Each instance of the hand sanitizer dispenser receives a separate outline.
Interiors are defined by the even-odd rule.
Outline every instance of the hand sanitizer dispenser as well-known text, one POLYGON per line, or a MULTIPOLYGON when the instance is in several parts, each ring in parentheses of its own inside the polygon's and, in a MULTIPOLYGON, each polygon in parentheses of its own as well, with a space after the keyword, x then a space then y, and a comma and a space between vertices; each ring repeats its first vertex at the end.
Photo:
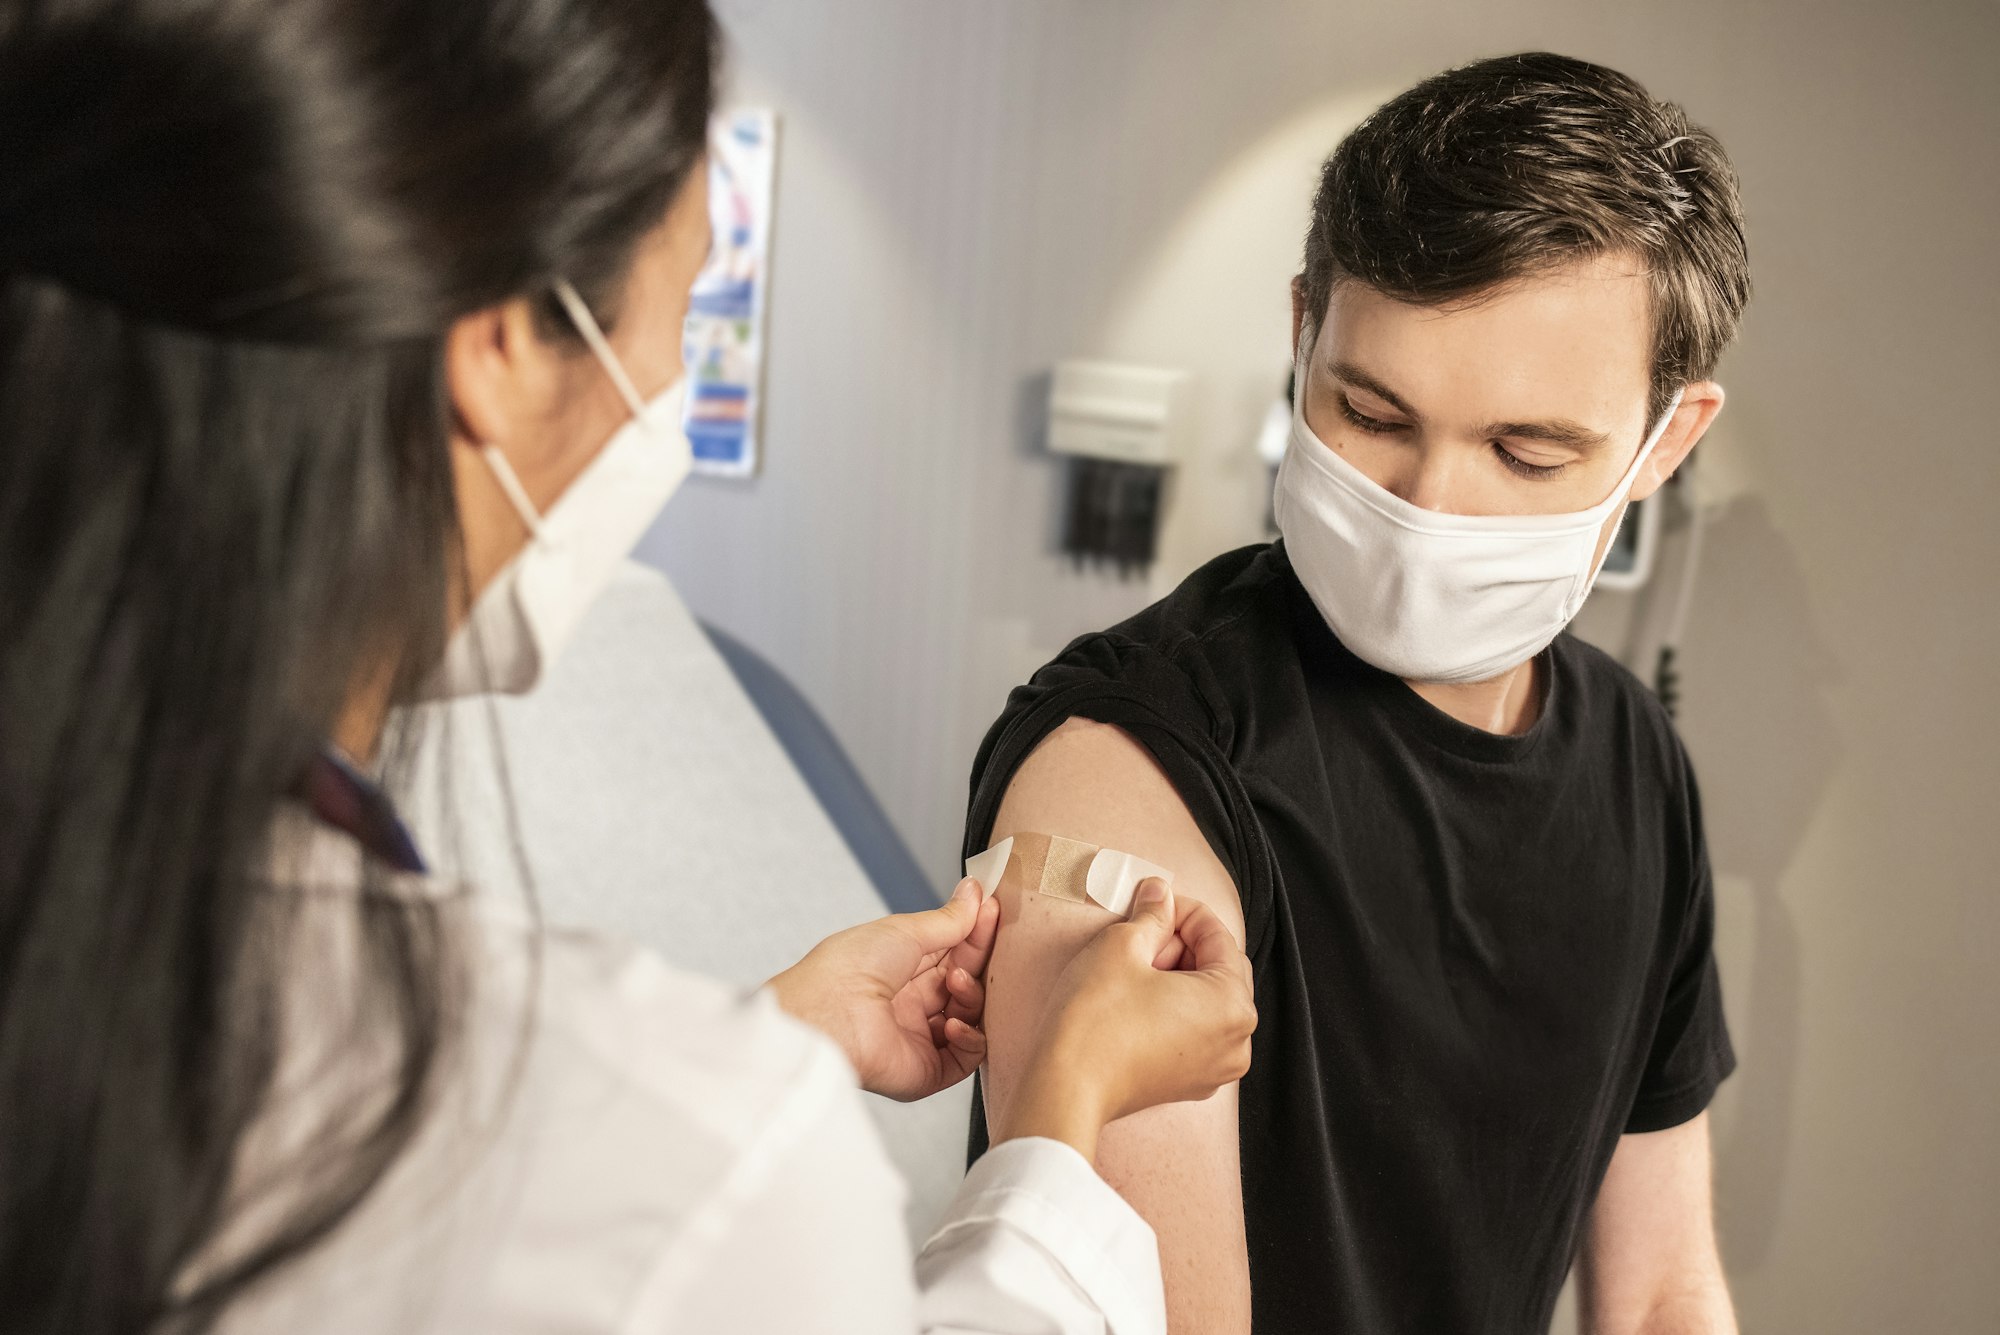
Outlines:
POLYGON ((1179 456, 1180 400, 1186 380, 1184 372, 1116 363, 1076 361, 1061 363, 1052 374, 1047 444, 1052 452, 1072 456, 1070 492, 1063 547, 1078 560, 1109 560, 1127 574, 1146 568, 1155 556, 1166 473, 1179 456))

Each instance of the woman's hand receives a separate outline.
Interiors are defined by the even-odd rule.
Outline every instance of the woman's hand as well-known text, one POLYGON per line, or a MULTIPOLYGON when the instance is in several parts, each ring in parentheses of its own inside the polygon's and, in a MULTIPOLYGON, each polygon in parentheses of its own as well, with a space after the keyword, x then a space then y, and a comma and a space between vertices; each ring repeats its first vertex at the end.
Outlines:
POLYGON ((1107 1123, 1157 1104, 1200 1099, 1247 1073, 1257 1019, 1250 963, 1220 920, 1206 907, 1191 900, 1178 907, 1166 883, 1152 879, 1141 885, 1129 921, 1108 926, 1071 960, 1056 982, 1032 1061, 994 1139, 1042 1135, 1069 1143, 1094 1162, 1098 1133, 1107 1123))
POLYGON ((991 952, 999 916, 998 900, 983 900, 978 883, 968 878, 959 884, 950 900, 938 910, 884 917, 835 934, 819 944, 806 957, 767 984, 785 1011, 827 1034, 844 1050, 867 1090, 903 1101, 915 1101, 949 1087, 976 1070, 985 1055, 982 976, 991 952))

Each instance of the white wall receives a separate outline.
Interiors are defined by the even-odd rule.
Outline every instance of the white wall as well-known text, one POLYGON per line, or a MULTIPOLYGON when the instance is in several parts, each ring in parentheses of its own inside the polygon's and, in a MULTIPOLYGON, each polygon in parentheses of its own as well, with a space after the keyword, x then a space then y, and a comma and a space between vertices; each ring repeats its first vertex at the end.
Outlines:
MULTIPOLYGON (((734 37, 737 97, 779 109, 782 126, 764 475, 750 484, 690 483, 645 546, 698 610, 772 656, 822 708, 939 884, 951 876, 970 754, 1010 683, 1069 637, 1143 606, 1153 588, 1071 568, 1053 553, 1062 476, 1035 444, 1041 376, 1063 356, 1126 356, 1190 369, 1204 452, 1183 471, 1178 505, 1155 584, 1253 532, 1263 501, 1248 438, 1283 366, 1286 300, 1315 159, 1367 104, 1437 67, 1480 55, 1546 45, 1623 67, 1718 130, 1743 172, 1758 290, 1740 345, 1726 363, 1729 446, 1759 483, 1715 527, 1687 649, 1685 731, 1702 774, 1721 886, 1723 966, 1744 1066, 1716 1106, 1723 1240, 1748 1329, 1832 1333, 2000 1331, 2000 1018, 1991 983, 2000 925, 1991 829, 2000 788, 1994 687, 2000 498, 1990 391, 2000 336, 1994 257, 2000 10, 1984 2, 1921 6, 1688 2, 1641 9, 1578 3, 1332 5, 1316 0, 1007 0, 740 0, 720 5, 734 37)), ((1624 607, 1606 595, 1587 614, 1588 633, 1622 644, 1624 607)))

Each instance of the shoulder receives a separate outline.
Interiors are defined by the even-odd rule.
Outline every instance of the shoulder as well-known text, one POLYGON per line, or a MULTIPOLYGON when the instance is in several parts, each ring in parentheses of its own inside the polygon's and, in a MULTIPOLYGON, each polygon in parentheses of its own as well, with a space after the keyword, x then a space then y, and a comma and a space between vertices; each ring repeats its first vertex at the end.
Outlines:
POLYGON ((1280 545, 1258 544, 1223 553, 1200 566, 1165 597, 1104 634, 1134 643, 1148 645, 1168 653, 1225 639, 1234 633, 1255 633, 1282 611, 1287 595, 1295 583, 1280 545))
POLYGON ((1270 655, 1289 640, 1287 593, 1295 584, 1280 548, 1265 543, 1219 555, 1192 573, 1166 596, 1116 626, 1079 636, 1010 697, 1002 722, 1051 705, 1054 697, 1121 696, 1142 702, 1180 723, 1199 726, 1212 722, 1231 693, 1227 664, 1270 655))
POLYGON ((1166 596, 1134 616, 1094 636, 1085 636, 1070 647, 1072 651, 1095 640, 1133 654, 1151 653, 1186 670, 1286 634, 1289 595, 1297 586, 1280 546, 1260 544, 1224 553, 1199 567, 1166 596))
POLYGON ((1245 936, 1245 915, 1232 873, 1219 857, 1159 756, 1120 726, 1073 716, 1046 734, 1012 776, 995 819, 994 838, 1031 830, 1136 855, 1172 872, 1175 893, 1201 901, 1218 913, 1241 945, 1245 936))
POLYGON ((1222 554, 1193 573, 1166 597, 1123 623, 1080 638, 1012 693, 975 756, 965 832, 967 857, 986 847, 1008 802, 1007 821, 1130 852, 1169 865, 1212 870, 1225 905, 1240 889, 1253 940, 1270 890, 1269 858, 1232 759, 1243 716, 1262 694, 1284 698, 1300 658, 1293 638, 1300 590, 1279 545, 1260 545, 1222 554), (1090 829, 1068 828, 1088 807, 1090 829))
POLYGON ((1686 753, 1672 718, 1654 691, 1609 654, 1566 632, 1553 644, 1559 690, 1569 697, 1557 706, 1591 744, 1610 748, 1610 759, 1642 780, 1655 779, 1669 788, 1681 788, 1688 782, 1691 772, 1686 753))
POLYGON ((1688 887, 1690 897, 1673 901, 1685 906, 1695 903, 1708 879, 1706 839, 1695 769, 1670 714, 1651 689, 1608 654, 1566 633, 1556 641, 1557 689, 1568 695, 1554 707, 1562 727, 1570 732, 1570 750, 1622 791, 1619 810, 1631 812, 1638 823, 1635 831, 1656 846, 1670 882, 1688 887))

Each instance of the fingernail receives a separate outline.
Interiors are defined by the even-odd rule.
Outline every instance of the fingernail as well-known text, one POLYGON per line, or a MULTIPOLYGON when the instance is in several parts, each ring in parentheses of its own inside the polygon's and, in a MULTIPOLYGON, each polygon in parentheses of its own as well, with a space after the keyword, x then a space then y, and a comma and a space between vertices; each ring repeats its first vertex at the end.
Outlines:
POLYGON ((1168 893, 1166 885, 1160 879, 1152 878, 1141 884, 1135 896, 1134 903, 1135 908, 1164 903, 1168 893))

